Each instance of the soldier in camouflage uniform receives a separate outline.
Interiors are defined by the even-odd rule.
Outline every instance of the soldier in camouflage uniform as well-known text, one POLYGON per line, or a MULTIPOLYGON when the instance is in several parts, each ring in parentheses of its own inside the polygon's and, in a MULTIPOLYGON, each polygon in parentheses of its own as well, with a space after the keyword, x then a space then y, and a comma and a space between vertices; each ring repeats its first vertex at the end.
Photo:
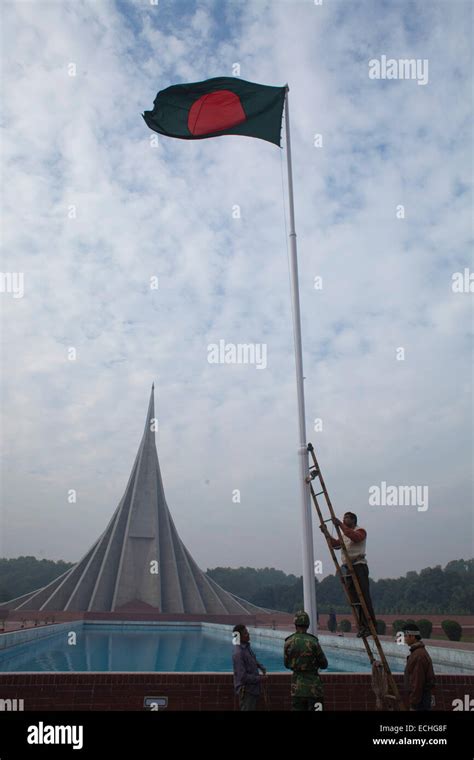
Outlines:
POLYGON ((303 611, 298 611, 295 616, 294 620, 296 632, 285 639, 284 652, 284 661, 285 667, 293 671, 291 684, 292 710, 299 711, 312 711, 316 709, 316 703, 320 705, 318 709, 322 709, 323 703, 323 688, 321 679, 318 672, 319 668, 326 669, 329 664, 316 636, 306 633, 310 623, 308 614, 303 611))

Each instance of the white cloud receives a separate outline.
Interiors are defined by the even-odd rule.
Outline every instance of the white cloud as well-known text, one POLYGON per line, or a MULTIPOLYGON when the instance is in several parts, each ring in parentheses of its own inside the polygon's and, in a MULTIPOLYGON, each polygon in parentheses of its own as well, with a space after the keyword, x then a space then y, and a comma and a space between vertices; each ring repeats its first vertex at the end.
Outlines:
POLYGON ((77 560, 103 530, 123 491, 142 430, 151 381, 157 381, 158 444, 167 498, 180 534, 201 566, 251 564, 301 572, 300 525, 295 448, 297 441, 292 336, 281 184, 285 156, 268 143, 233 136, 195 142, 160 139, 155 149, 140 113, 150 107, 157 91, 173 83, 230 74, 233 62, 241 63, 241 78, 273 84, 289 81, 305 357, 308 435, 315 442, 338 513, 351 506, 369 531, 369 563, 375 577, 395 575, 472 553, 470 472, 472 388, 468 340, 473 297, 451 292, 451 274, 469 265, 468 247, 472 234, 468 193, 458 191, 470 182, 469 9, 468 3, 380 6, 372 3, 268 3, 228 4, 223 16, 212 3, 187 13, 184 6, 117 6, 109 2, 53 3, 7 3, 5 17, 4 256, 1 270, 25 272, 25 298, 2 294, 3 347, 2 414, 5 455, 2 495, 4 518, 3 552, 77 560), (430 509, 425 514, 367 506, 369 485, 382 481, 430 485, 430 509), (381 54, 430 58, 430 83, 423 88, 411 81, 369 81, 367 61, 381 54), (268 370, 207 364, 207 344, 220 340, 268 343, 268 370), (78 489, 79 499, 74 509, 65 499, 68 488, 78 489), (242 491, 238 515, 230 497, 235 487, 242 491), (310 433, 314 417, 323 417, 323 433, 310 433), (314 133, 323 133, 324 148, 313 147, 314 133), (148 289, 152 275, 160 276, 159 291, 148 289), (66 360, 69 346, 77 347, 77 362, 66 360), (404 203, 406 219, 396 219, 395 207, 404 203), (396 362, 396 347, 406 349, 405 362, 396 362), (317 274, 323 275, 323 291, 312 288, 317 274), (241 205, 241 220, 232 219, 232 205, 241 205), (77 63, 76 77, 68 76, 68 63, 77 63))

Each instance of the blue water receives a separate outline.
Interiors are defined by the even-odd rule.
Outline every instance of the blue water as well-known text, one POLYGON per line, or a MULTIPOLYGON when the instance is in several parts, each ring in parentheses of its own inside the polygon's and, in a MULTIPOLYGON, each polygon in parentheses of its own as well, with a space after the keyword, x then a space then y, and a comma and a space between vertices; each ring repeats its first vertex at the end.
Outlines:
MULTIPOLYGON (((116 626, 86 624, 78 627, 74 626, 43 639, 35 640, 14 646, 0 652, 0 672, 37 671, 57 672, 61 671, 84 672, 90 671, 121 672, 232 672, 232 638, 229 632, 206 631, 197 627, 153 627, 136 625, 132 626, 116 626), (70 644, 70 631, 76 631, 76 644, 70 644)), ((258 660, 271 672, 286 672, 283 662, 283 642, 278 642, 274 645, 250 642, 258 660)), ((367 656, 343 659, 328 648, 325 652, 329 662, 328 672, 358 672, 369 671, 367 656)))

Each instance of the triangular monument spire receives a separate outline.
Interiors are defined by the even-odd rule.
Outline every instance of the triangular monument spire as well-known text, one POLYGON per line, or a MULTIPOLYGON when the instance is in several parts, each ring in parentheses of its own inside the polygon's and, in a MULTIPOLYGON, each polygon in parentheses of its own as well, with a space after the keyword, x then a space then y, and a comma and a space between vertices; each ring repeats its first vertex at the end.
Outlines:
POLYGON ((151 608, 162 613, 209 614, 249 614, 266 611, 225 591, 199 568, 179 537, 166 502, 155 443, 154 388, 153 384, 142 438, 124 494, 106 529, 102 535, 79 562, 45 587, 0 605, 1 608, 32 610, 77 611, 113 611, 151 608))

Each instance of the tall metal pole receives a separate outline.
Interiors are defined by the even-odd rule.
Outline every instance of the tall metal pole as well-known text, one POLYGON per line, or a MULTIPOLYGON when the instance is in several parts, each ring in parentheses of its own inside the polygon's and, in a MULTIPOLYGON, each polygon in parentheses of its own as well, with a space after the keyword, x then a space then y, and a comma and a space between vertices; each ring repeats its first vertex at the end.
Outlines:
POLYGON ((290 223, 290 273, 292 304, 297 393, 299 428, 298 466, 299 472, 302 524, 302 543, 304 607, 310 618, 310 627, 313 632, 317 633, 317 615, 315 585, 312 521, 310 499, 310 492, 305 480, 308 473, 308 461, 305 416, 304 391, 299 291, 296 235, 294 209, 292 168, 288 93, 290 88, 286 85, 285 110, 286 137, 289 201, 290 223))

